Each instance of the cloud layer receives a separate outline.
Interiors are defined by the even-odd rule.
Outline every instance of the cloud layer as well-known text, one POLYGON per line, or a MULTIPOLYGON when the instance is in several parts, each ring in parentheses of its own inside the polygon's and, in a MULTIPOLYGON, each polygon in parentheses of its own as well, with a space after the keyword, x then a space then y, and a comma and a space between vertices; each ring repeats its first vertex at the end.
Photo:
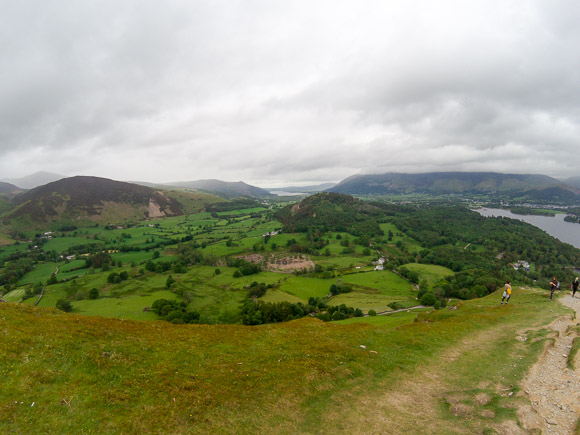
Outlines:
POLYGON ((336 181, 358 172, 489 171, 544 174, 559 177, 578 175, 577 157, 580 138, 580 5, 573 2, 457 1, 430 2, 338 1, 142 1, 21 1, 0 4, 0 178, 22 176, 40 169, 69 175, 86 174, 125 180, 168 181, 214 178, 271 186, 307 182, 336 181))

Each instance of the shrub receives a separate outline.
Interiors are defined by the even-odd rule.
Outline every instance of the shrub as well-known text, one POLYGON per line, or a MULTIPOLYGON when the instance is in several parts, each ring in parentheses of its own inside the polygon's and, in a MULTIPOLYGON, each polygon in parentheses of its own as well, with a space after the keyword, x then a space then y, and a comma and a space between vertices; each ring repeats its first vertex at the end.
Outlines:
POLYGON ((66 300, 62 299, 58 299, 56 303, 56 308, 57 308, 65 312, 71 312, 72 310, 72 306, 70 302, 66 300))
POLYGON ((429 306, 433 306, 437 300, 433 293, 427 292, 421 297, 420 302, 423 305, 429 306))
POLYGON ((89 292, 88 296, 90 300, 91 299, 97 299, 99 296, 99 292, 97 288, 92 288, 89 292))
POLYGON ((368 315, 371 316, 376 316, 377 314, 375 310, 372 309, 368 311, 368 315))

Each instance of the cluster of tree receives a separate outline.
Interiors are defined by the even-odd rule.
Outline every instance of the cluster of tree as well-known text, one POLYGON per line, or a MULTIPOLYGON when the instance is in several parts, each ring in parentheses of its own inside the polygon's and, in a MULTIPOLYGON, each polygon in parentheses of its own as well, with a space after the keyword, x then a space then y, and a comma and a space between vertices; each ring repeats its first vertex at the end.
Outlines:
POLYGON ((30 258, 19 258, 18 260, 7 263, 0 275, 0 285, 4 286, 8 286, 7 290, 12 288, 20 279, 22 277, 33 269, 33 260, 30 258))
POLYGON ((418 273, 403 266, 402 266, 397 269, 401 276, 402 276, 412 283, 414 284, 418 284, 419 282, 419 277, 418 273))
POLYGON ((363 312, 358 308, 347 307, 345 304, 342 304, 338 306, 329 306, 325 312, 322 312, 316 315, 316 317, 324 321, 333 321, 342 320, 353 317, 363 317, 363 312))
POLYGON ((93 268, 102 268, 104 263, 109 265, 113 262, 112 258, 108 252, 103 251, 101 252, 97 252, 90 255, 86 258, 85 262, 85 266, 88 268, 92 267, 93 268))
POLYGON ((342 283, 343 282, 339 282, 336 284, 331 284, 329 291, 332 296, 335 296, 342 293, 348 293, 352 291, 352 287, 350 285, 342 283))
POLYGON ((116 284, 126 280, 129 278, 128 272, 127 271, 123 271, 119 273, 115 272, 112 272, 108 275, 107 280, 108 283, 116 284))
POLYGON ((564 279, 572 278, 569 267, 580 264, 580 251, 572 246, 561 242, 538 228, 518 220, 506 218, 487 218, 462 206, 456 205, 437 206, 408 209, 403 213, 396 213, 392 220, 401 231, 419 242, 426 248, 414 258, 421 263, 436 264, 447 267, 456 272, 467 270, 478 270, 485 274, 485 280, 497 279, 520 278, 524 283, 548 279, 555 275, 564 279), (527 278, 516 271, 509 265, 520 260, 525 260, 536 265, 534 274, 530 273, 527 278))
POLYGON ((283 322, 301 318, 317 311, 313 306, 306 306, 301 303, 291 303, 287 301, 273 303, 269 302, 257 301, 247 298, 243 304, 241 309, 242 321, 244 325, 258 325, 262 324, 283 322))
POLYGON ((276 286, 273 284, 257 283, 259 282, 253 281, 249 287, 249 290, 246 296, 247 298, 255 300, 265 295, 268 289, 273 288, 276 286))
POLYGON ((153 311, 164 320, 176 324, 185 324, 183 323, 191 324, 200 323, 200 314, 195 311, 187 311, 187 303, 173 300, 159 299, 153 302, 151 309, 153 311))
POLYGON ((261 272, 261 266, 258 264, 251 263, 243 259, 239 258, 228 258, 227 262, 228 266, 238 268, 234 273, 234 277, 237 278, 242 276, 246 276, 254 274, 257 274, 261 272))

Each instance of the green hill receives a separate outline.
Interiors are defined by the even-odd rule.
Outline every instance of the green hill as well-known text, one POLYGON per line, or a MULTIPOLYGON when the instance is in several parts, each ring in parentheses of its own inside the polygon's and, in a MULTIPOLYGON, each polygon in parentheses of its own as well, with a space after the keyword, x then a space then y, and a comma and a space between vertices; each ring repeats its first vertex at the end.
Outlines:
POLYGON ((352 197, 352 196, 335 193, 320 193, 306 198, 297 204, 289 205, 279 211, 275 215, 283 224, 283 229, 288 232, 347 231, 354 235, 364 235, 371 236, 383 234, 376 220, 383 215, 383 211, 376 206, 352 197))
POLYGON ((446 195, 450 194, 473 195, 494 195, 502 197, 527 197, 534 199, 570 201, 579 199, 579 190, 549 176, 528 174, 504 174, 488 172, 439 172, 435 173, 410 174, 402 173, 392 173, 368 175, 357 175, 347 178, 329 190, 333 192, 362 195, 367 194, 407 194, 416 193, 432 195, 446 195))
POLYGON ((374 324, 325 323, 312 319, 256 327, 196 325, 173 325, 163 322, 142 322, 82 316, 0 302, 0 338, 2 387, 0 391, 0 431, 4 433, 291 433, 388 432, 471 433, 484 433, 518 423, 516 408, 528 400, 518 394, 523 376, 545 346, 546 332, 538 329, 564 312, 561 306, 534 292, 514 288, 513 304, 500 308, 497 294, 460 305, 457 309, 418 314, 402 312, 391 316, 376 316, 374 324), (457 413, 457 403, 463 404, 462 413, 457 413), (520 333, 525 341, 514 339, 520 333))

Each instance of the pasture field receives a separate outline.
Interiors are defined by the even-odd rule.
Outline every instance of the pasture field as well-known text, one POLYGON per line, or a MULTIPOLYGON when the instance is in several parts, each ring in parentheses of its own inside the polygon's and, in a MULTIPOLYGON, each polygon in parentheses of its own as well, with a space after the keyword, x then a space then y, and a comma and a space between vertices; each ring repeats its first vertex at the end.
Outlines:
MULTIPOLYGON (((358 291, 352 291, 354 292, 340 294, 331 298, 328 302, 329 305, 336 306, 344 304, 348 307, 359 308, 366 314, 369 310, 373 309, 377 312, 383 312, 392 310, 388 306, 389 303, 395 302, 406 301, 410 300, 410 296, 404 297, 374 293, 366 293, 358 291)), ((419 301, 414 300, 411 306, 418 305, 419 301)))
POLYGON ((393 233, 393 237, 391 243, 395 244, 400 241, 405 245, 410 252, 414 253, 420 251, 422 247, 419 242, 407 236, 398 229, 394 224, 390 223, 381 223, 380 227, 384 232, 386 238, 390 230, 393 233))
POLYGON ((307 303, 310 297, 323 297, 329 295, 330 291, 329 290, 331 285, 337 281, 333 279, 325 279, 297 276, 290 275, 280 283, 279 290, 300 299, 303 303, 307 303))
POLYGON ((449 276, 453 276, 455 274, 452 270, 442 266, 426 264, 414 263, 408 263, 401 266, 417 273, 420 279, 424 279, 428 282, 429 286, 433 285, 437 282, 444 279, 449 276))
POLYGON ((420 312, 428 312, 432 311, 432 308, 422 308, 417 310, 404 311, 387 315, 383 315, 360 317, 355 317, 348 319, 336 321, 336 323, 347 325, 357 323, 363 323, 383 327, 393 328, 414 322, 420 312))
POLYGON ((21 300, 24 297, 25 293, 25 289, 23 288, 18 288, 4 295, 3 298, 6 302, 17 302, 21 300))
POLYGON ((34 269, 22 277, 19 281, 19 285, 24 285, 31 284, 39 282, 45 282, 49 278, 51 274, 55 272, 57 268, 66 263, 63 262, 61 263, 42 263, 35 265, 34 269))
POLYGON ((281 291, 277 289, 268 289, 265 295, 258 300, 265 302, 274 303, 281 302, 300 303, 304 304, 305 302, 304 300, 288 293, 281 291))
POLYGON ((11 242, 11 244, 1 245, 0 246, 0 261, 13 254, 26 252, 28 249, 28 245, 24 243, 18 243, 18 244, 11 242))
POLYGON ((66 251, 76 246, 89 245, 102 245, 102 241, 98 241, 85 237, 81 237, 68 236, 64 237, 55 237, 47 241, 43 246, 43 250, 48 251, 52 251, 61 252, 66 251))
POLYGON ((285 323, 252 327, 233 325, 172 325, 165 322, 142 322, 72 314, 15 304, 0 304, 2 364, 0 370, 3 381, 0 397, 0 431, 8 433, 117 433, 289 433, 384 432, 386 424, 398 432, 455 433, 500 433, 518 425, 517 407, 530 402, 520 393, 521 381, 548 341, 544 326, 569 311, 533 291, 514 289, 514 304, 504 307, 497 306, 497 295, 461 303, 456 310, 396 314, 379 319, 327 323, 307 318, 285 323), (517 333, 529 338, 525 341, 516 340, 517 333))
POLYGON ((345 283, 348 283, 364 289, 374 289, 382 294, 397 295, 407 295, 413 290, 414 286, 400 276, 392 272, 386 271, 370 271, 372 272, 352 273, 354 274, 343 275, 339 278, 345 283))
POLYGON ((142 320, 155 320, 159 318, 153 311, 144 311, 144 307, 150 307, 155 300, 163 298, 169 300, 179 300, 178 296, 173 292, 166 290, 159 290, 146 294, 136 294, 120 297, 102 297, 93 300, 89 299, 81 300, 73 302, 73 305, 75 313, 123 319, 142 320))

